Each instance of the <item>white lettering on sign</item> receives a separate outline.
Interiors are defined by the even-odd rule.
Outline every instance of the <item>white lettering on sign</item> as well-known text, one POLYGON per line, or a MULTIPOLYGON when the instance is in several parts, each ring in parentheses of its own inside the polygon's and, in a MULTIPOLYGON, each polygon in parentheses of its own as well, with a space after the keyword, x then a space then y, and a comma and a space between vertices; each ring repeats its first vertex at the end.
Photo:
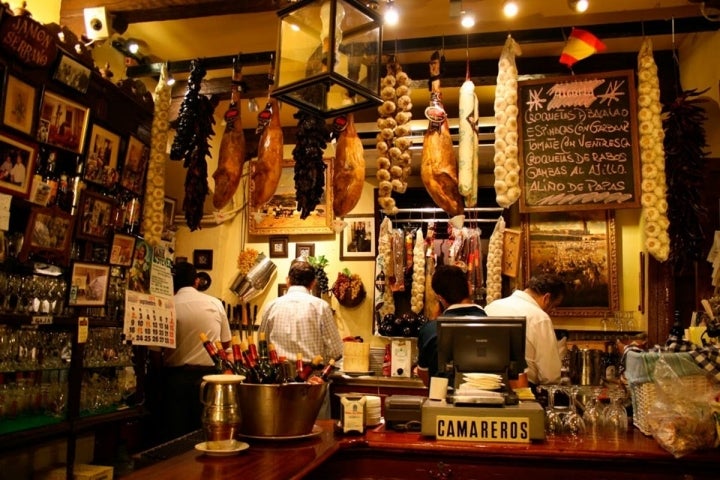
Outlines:
POLYGON ((436 419, 436 439, 444 440, 499 442, 530 443, 530 422, 528 417, 508 417, 504 418, 494 417, 473 417, 438 415, 436 419))
POLYGON ((49 315, 46 315, 42 316, 33 316, 31 319, 31 324, 34 325, 45 325, 52 324, 53 322, 53 316, 49 315))

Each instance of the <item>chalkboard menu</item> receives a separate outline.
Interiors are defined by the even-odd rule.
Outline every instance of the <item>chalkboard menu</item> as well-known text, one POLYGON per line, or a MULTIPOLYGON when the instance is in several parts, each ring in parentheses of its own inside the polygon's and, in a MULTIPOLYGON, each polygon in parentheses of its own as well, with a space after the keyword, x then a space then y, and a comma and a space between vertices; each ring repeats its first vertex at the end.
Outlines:
POLYGON ((635 90, 633 71, 619 71, 573 76, 547 78, 518 82, 518 104, 519 158, 521 162, 521 185, 520 212, 630 208, 639 208, 640 189, 635 90))

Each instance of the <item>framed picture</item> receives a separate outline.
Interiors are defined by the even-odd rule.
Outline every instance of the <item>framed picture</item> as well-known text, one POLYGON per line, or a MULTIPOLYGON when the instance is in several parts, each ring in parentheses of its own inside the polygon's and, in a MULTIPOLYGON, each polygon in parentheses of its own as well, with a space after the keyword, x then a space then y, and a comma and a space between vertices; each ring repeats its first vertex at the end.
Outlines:
POLYGON ((340 260, 366 259, 376 256, 375 220, 372 213, 367 215, 345 215, 344 220, 347 224, 340 233, 340 260))
POLYGON ((193 251, 193 263, 197 269, 211 270, 213 266, 213 250, 205 249, 197 249, 193 251))
POLYGON ((568 291, 561 305, 551 313, 558 316, 584 316, 601 317, 608 313, 619 310, 619 293, 618 289, 616 235, 614 214, 612 210, 589 210, 587 211, 532 213, 524 216, 523 225, 526 245, 525 272, 525 283, 533 275, 540 273, 550 273, 559 275, 567 283, 568 291))
POLYGON ((61 53, 59 62, 53 75, 53 79, 81 93, 86 93, 90 84, 91 72, 89 68, 66 55, 61 53))
POLYGON ((120 144, 120 136, 108 130, 97 124, 94 124, 91 130, 84 172, 84 179, 89 182, 101 185, 107 188, 113 187, 118 182, 118 159, 120 144))
POLYGON ((174 229, 173 229, 175 212, 177 201, 176 199, 169 197, 164 197, 163 222, 163 230, 161 235, 161 239, 168 241, 172 239, 174 233, 174 229))
POLYGON ((280 283, 282 284, 278 284, 277 289, 277 296, 280 297, 286 294, 288 289, 288 285, 284 283, 280 283))
POLYGON ((78 222, 76 234, 78 238, 98 242, 107 242, 112 231, 111 219, 115 205, 115 201, 111 198, 86 189, 81 194, 78 212, 78 222))
POLYGON ((34 87, 20 80, 14 76, 8 73, 7 78, 3 106, 3 124, 27 135, 31 135, 34 121, 35 108, 37 96, 37 92, 34 87))
POLYGON ((504 231, 503 240, 502 273, 507 276, 512 278, 516 278, 519 272, 521 252, 521 247, 522 231, 506 228, 504 231))
POLYGON ((134 245, 135 247, 135 237, 123 234, 115 233, 114 235, 110 252, 109 263, 112 265, 125 266, 129 266, 132 264, 134 245))
POLYGON ((294 160, 283 160, 280 181, 273 197, 263 205, 250 205, 250 211, 249 233, 254 235, 279 234, 312 234, 323 233, 332 234, 333 210, 332 188, 328 188, 332 174, 333 162, 329 159, 323 159, 326 166, 323 193, 317 206, 303 219, 297 208, 296 193, 294 179, 294 160))
POLYGON ((307 258, 315 256, 315 243, 297 243, 295 250, 295 258, 303 258, 307 259, 307 258))
POLYGON ((31 255, 41 257, 61 265, 67 265, 72 239, 74 217, 68 213, 56 207, 49 208, 41 207, 35 207, 31 209, 19 258, 23 261, 27 260, 31 255))
POLYGON ((0 191, 25 198, 28 197, 37 156, 37 146, 10 136, 4 133, 0 133, 0 191))
POLYGON ((142 195, 146 170, 148 165, 149 157, 149 147, 134 136, 130 135, 121 174, 120 183, 122 187, 138 195, 142 195))
POLYGON ((287 236, 278 236, 274 237, 270 237, 269 242, 269 258, 287 258, 289 253, 288 248, 288 244, 289 240, 287 236))
POLYGON ((110 270, 110 266, 101 264, 75 262, 72 267, 70 291, 68 304, 71 306, 102 306, 106 304, 108 281, 110 270))
POLYGON ((38 141, 69 150, 78 153, 82 153, 89 117, 89 108, 69 100, 46 89, 42 97, 37 135, 38 141))

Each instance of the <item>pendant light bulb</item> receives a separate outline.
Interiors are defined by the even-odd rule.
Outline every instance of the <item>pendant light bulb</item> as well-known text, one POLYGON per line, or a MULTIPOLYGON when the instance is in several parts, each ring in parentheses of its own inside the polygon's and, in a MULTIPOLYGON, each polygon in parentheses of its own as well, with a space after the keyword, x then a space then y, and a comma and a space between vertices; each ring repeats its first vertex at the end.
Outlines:
POLYGON ((396 26, 399 22, 399 14, 398 10, 394 7, 394 1, 389 0, 383 16, 384 20, 384 24, 388 26, 396 26))
POLYGON ((134 55, 138 53, 139 49, 139 45, 137 42, 131 41, 127 43, 127 48, 130 53, 134 55))
POLYGON ((571 9, 575 12, 579 13, 583 13, 587 11, 589 7, 589 0, 569 0, 569 4, 571 9))
POLYGON ((515 17, 519 13, 519 8, 518 3, 514 0, 506 0, 503 5, 503 12, 506 17, 511 18, 515 17))
POLYGON ((465 28, 471 28, 475 26, 475 17, 473 13, 464 11, 462 14, 461 21, 461 25, 465 28))

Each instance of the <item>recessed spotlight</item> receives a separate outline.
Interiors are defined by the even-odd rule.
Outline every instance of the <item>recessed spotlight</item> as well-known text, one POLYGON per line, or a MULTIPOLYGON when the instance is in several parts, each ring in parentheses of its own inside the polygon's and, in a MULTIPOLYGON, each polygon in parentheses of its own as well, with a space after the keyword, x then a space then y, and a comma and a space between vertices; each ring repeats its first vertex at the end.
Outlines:
POLYGON ((300 27, 296 24, 292 23, 290 23, 290 29, 296 32, 298 32, 300 31, 300 27))
POLYGON ((399 14, 398 10, 394 7, 394 1, 390 0, 387 3, 383 17, 384 19, 384 24, 388 26, 396 26, 399 22, 399 14))
POLYGON ((129 41, 131 42, 128 42, 127 47, 128 51, 133 55, 138 53, 140 47, 138 43, 133 41, 129 41))
POLYGON ((578 13, 584 13, 589 7, 589 0, 569 0, 568 3, 570 8, 574 11, 578 13))
POLYGON ((519 13, 519 8, 518 3, 514 0, 506 0, 503 5, 503 12, 506 17, 511 18, 515 17, 519 13))
POLYGON ((471 12, 462 12, 461 21, 461 25, 465 28, 471 28, 476 25, 475 24, 475 17, 473 13, 471 12))

